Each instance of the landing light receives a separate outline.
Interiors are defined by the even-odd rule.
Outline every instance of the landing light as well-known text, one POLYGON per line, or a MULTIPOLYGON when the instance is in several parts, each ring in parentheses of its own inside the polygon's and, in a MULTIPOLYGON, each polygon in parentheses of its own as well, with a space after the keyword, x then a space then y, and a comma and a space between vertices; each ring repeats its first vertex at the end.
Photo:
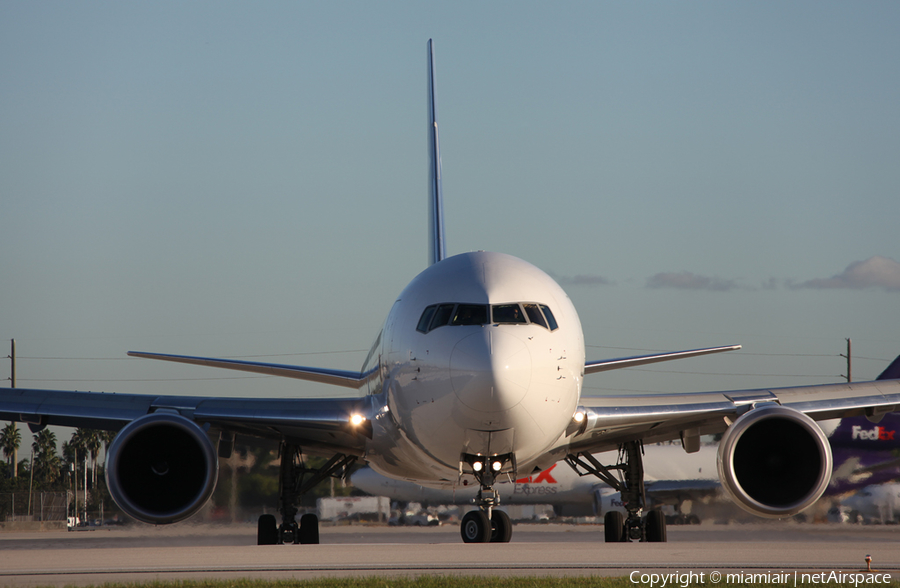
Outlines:
POLYGON ((566 429, 566 436, 584 433, 588 424, 587 412, 584 407, 579 406, 574 413, 571 421, 566 429))
POLYGON ((366 420, 365 417, 359 414, 355 414, 351 415, 350 420, 351 425, 355 426, 359 426, 360 425, 366 420))

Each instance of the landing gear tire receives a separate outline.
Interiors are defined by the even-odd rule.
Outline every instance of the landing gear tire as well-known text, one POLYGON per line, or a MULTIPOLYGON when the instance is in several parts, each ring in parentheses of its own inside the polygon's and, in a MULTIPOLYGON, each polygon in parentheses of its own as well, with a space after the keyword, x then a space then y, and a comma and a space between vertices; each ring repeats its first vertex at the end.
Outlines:
POLYGON ((625 542, 624 523, 624 517, 622 513, 617 511, 608 511, 604 517, 604 530, 605 542, 610 543, 625 542))
POLYGON ((666 542, 667 538, 665 517, 660 509, 653 509, 644 517, 645 533, 646 542, 666 542))
POLYGON ((510 519, 507 513, 503 511, 494 509, 492 513, 490 520, 492 531, 491 530, 490 542, 497 543, 506 543, 510 541, 512 533, 512 528, 510 519))
POLYGON ((487 543, 491 541, 492 531, 492 527, 491 522, 486 513, 480 509, 468 512, 463 518, 461 525, 461 534, 462 538, 465 543, 487 543))
POLYGON ((259 517, 258 522, 258 545, 276 545, 278 538, 278 532, 275 515, 265 514, 259 517))
POLYGON ((299 544, 319 544, 319 535, 318 520, 316 514, 305 514, 301 517, 299 529, 299 544))

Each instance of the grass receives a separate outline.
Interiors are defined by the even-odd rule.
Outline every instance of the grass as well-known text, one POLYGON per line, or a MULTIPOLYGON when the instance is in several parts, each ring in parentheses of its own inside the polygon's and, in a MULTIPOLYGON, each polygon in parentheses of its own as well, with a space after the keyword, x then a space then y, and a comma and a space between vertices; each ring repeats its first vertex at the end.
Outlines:
MULTIPOLYGON (((572 577, 568 578, 455 576, 436 576, 428 575, 415 578, 366 577, 360 578, 337 578, 298 580, 263 580, 251 579, 219 580, 213 579, 184 581, 133 583, 106 583, 97 588, 650 588, 649 583, 634 583, 627 577, 572 577)), ((664 588, 794 588, 793 582, 783 584, 771 583, 715 583, 707 581, 686 583, 668 582, 664 588)), ((840 583, 802 584, 798 582, 798 587, 811 588, 820 586, 858 588, 869 586, 900 588, 900 582, 894 581, 887 584, 840 583)), ((659 583, 652 588, 660 588, 659 583)))

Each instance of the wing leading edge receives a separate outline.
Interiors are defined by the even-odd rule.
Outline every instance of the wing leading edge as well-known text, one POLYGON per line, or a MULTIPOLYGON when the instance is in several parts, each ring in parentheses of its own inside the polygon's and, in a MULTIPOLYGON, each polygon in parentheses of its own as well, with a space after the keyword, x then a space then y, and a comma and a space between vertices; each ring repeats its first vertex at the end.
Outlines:
POLYGON ((229 369, 273 376, 292 378, 357 389, 377 374, 377 367, 366 373, 320 368, 234 360, 153 353, 129 351, 128 356, 210 367, 229 369))
POLYGON ((740 345, 724 346, 655 354, 586 362, 584 373, 588 374, 649 364, 653 363, 712 354, 742 349, 740 345))

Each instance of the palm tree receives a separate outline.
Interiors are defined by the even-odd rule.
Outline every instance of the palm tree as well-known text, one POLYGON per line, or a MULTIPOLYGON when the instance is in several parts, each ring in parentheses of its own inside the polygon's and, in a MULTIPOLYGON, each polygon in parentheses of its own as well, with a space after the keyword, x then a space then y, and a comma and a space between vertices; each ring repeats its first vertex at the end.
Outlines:
POLYGON ((98 431, 98 435, 101 442, 103 446, 104 456, 104 473, 107 465, 108 457, 109 447, 116 437, 119 431, 103 430, 105 431, 98 431))
POLYGON ((34 454, 34 461, 33 468, 38 478, 47 484, 51 484, 58 478, 61 461, 57 453, 57 440, 55 434, 50 430, 46 428, 34 435, 34 441, 32 447, 34 454))
POLYGON ((100 431, 99 435, 104 447, 104 464, 107 458, 109 446, 116 437, 118 433, 117 431, 112 431, 108 430, 106 431, 100 431))
POLYGON ((79 454, 83 455, 86 462, 88 455, 91 457, 92 472, 92 485, 96 485, 96 467, 97 459, 102 443, 101 436, 101 432, 97 430, 82 428, 77 428, 72 437, 71 442, 77 450, 79 454))
POLYGON ((11 469, 13 477, 17 477, 17 451, 21 443, 21 436, 16 423, 11 422, 0 432, 0 448, 2 448, 8 464, 11 464, 11 469))
POLYGON ((69 448, 73 453, 73 460, 75 464, 76 480, 80 478, 78 474, 79 469, 83 470, 86 466, 87 457, 86 442, 86 429, 77 428, 73 433, 69 443, 69 448), (82 461, 81 468, 76 458, 80 457, 82 461))
POLYGON ((97 460, 102 443, 99 430, 85 429, 85 436, 84 441, 85 445, 85 449, 89 452, 91 460, 91 471, 92 487, 96 488, 97 480, 97 460))

